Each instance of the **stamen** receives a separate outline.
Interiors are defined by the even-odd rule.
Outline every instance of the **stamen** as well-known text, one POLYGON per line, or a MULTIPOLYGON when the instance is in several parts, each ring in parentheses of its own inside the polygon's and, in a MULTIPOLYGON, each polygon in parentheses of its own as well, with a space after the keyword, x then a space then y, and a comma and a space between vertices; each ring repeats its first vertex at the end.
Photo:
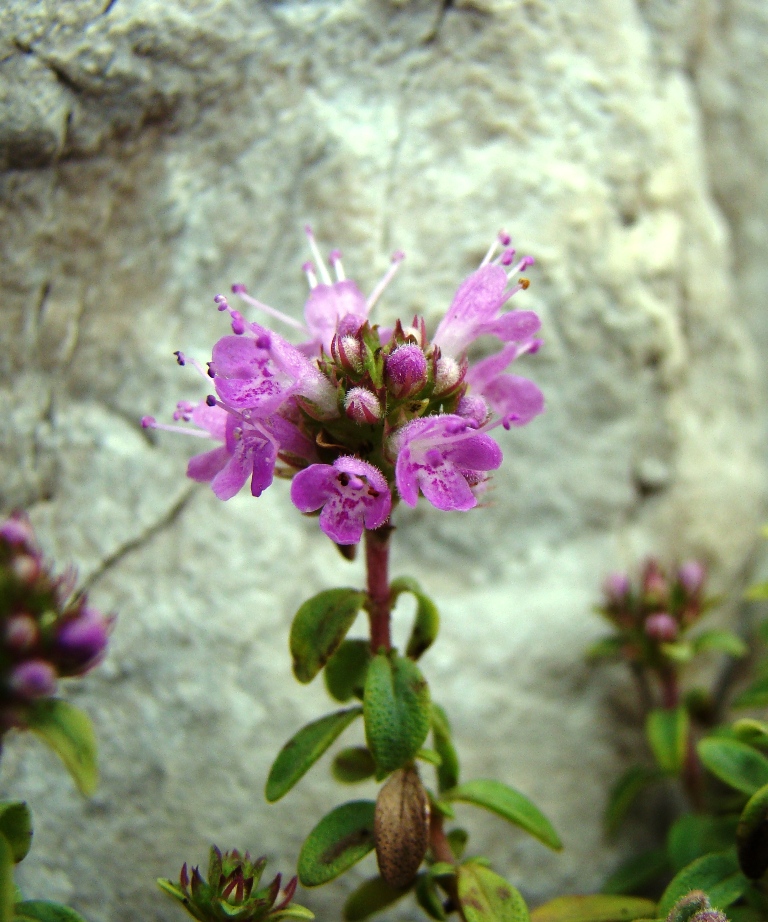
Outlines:
POLYGON ((503 247, 508 247, 511 240, 510 236, 505 231, 501 230, 491 244, 485 256, 480 264, 480 268, 488 264, 495 255, 500 245, 503 247))
POLYGON ((323 260, 316 242, 310 225, 306 225, 305 230, 308 240, 311 252, 317 264, 319 273, 322 280, 325 284, 329 285, 333 284, 331 277, 323 260))
POLYGON ((405 258, 405 254, 399 250, 392 255, 390 267, 371 293, 367 300, 366 305, 369 311, 373 307, 378 300, 397 272, 401 263, 405 258))
POLYGON ((192 429, 180 426, 158 423, 153 416, 144 416, 141 421, 141 426, 145 429, 152 429, 187 435, 210 440, 213 438, 209 433, 198 429, 192 429))
POLYGON ((516 251, 513 247, 508 249, 504 250, 498 260, 499 264, 505 267, 511 265, 516 251))
POLYGON ((310 260, 302 264, 302 270, 305 274, 307 278, 310 289, 317 287, 318 283, 314 265, 310 260))
POLYGON ((173 354, 176 356, 178 365, 183 367, 187 363, 184 354, 180 351, 175 351, 173 354))
POLYGON ((342 281, 346 278, 341 261, 342 255, 341 250, 335 249, 329 254, 329 261, 335 272, 338 281, 342 281))
POLYGON ((513 276, 531 266, 536 262, 532 256, 524 256, 508 273, 508 278, 511 280, 513 276))
POLYGON ((217 398, 213 395, 207 395, 206 399, 206 403, 208 407, 213 407, 217 405, 217 398))
MULTIPOLYGON (((241 284, 232 286, 233 293, 237 294, 248 304, 256 308, 296 329, 306 332, 304 325, 293 318, 257 300, 247 293, 246 287, 241 284)), ((220 305, 219 309, 233 311, 224 300, 225 308, 220 305)))

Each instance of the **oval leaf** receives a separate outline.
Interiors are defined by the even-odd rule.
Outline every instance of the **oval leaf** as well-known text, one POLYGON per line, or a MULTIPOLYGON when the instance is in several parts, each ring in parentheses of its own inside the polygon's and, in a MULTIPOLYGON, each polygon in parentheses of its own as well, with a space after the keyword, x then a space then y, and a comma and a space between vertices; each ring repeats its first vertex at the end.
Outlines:
POLYGON ((362 700, 366 674, 371 657, 370 644, 367 640, 353 639, 343 641, 327 662, 324 672, 324 678, 327 690, 332 697, 341 702, 346 702, 356 696, 362 700))
POLYGON ((443 798, 453 801, 466 802, 490 811, 523 829, 554 850, 560 850, 562 846, 560 839, 551 824, 532 802, 518 791, 500 782, 493 780, 474 780, 458 786, 444 793, 443 798))
POLYGON ((33 922, 84 922, 83 917, 70 908, 54 902, 39 900, 31 900, 17 903, 15 907, 15 922, 22 920, 33 922))
POLYGON ((605 815, 607 829, 610 834, 614 834, 618 829, 626 814, 638 796, 646 787, 664 777, 663 773, 639 765, 632 766, 619 778, 610 795, 605 815))
POLYGON ((768 705, 768 676, 761 676, 733 700, 733 708, 763 707, 768 705))
POLYGON ((431 874, 422 874, 417 878, 415 890, 415 894, 417 902, 427 915, 438 922, 444 922, 448 917, 445 911, 442 899, 431 874))
POLYGON ((0 802, 0 833, 4 836, 11 848, 14 862, 18 864, 27 854, 31 845, 32 833, 32 825, 31 814, 25 802, 11 801, 9 802, 0 802))
POLYGON ((362 712, 362 708, 358 706, 328 715, 305 726, 285 744, 272 765, 267 782, 265 795, 268 802, 275 802, 284 796, 325 752, 338 737, 362 712))
POLYGON ((570 896, 558 897, 539 907, 531 915, 531 922, 624 922, 644 918, 652 918, 656 916, 656 905, 653 901, 642 898, 604 895, 570 896))
POLYGON ((439 615, 436 605, 422 590, 417 581, 409 577, 401 577, 392 581, 391 589, 393 600, 397 598, 402 592, 409 592, 415 597, 417 604, 415 619, 411 634, 406 649, 406 655, 413 660, 418 660, 423 653, 433 644, 437 636, 440 622, 439 615))
POLYGON ((15 890, 13 878, 13 870, 14 860, 11 846, 4 836, 0 835, 0 922, 12 922, 14 915, 15 890))
POLYGON ((393 653, 375 655, 370 665, 366 680, 364 700, 364 715, 366 740, 377 767, 380 778, 411 761, 421 747, 429 731, 431 711, 428 686, 416 664, 412 661, 393 653))
MULTIPOLYGON (((731 903, 720 898, 720 891, 728 889, 728 882, 738 877, 743 877, 745 890, 750 883, 740 874, 735 849, 722 852, 710 854, 698 859, 678 873, 669 884, 658 905, 658 915, 667 916, 674 904, 692 890, 703 890, 709 897, 715 908, 725 909, 731 903)), ((742 894, 737 892, 733 900, 742 894)))
POLYGON ((433 703, 431 717, 434 748, 440 757, 441 763, 437 771, 438 785, 440 793, 456 786, 459 782, 459 765, 458 756, 452 742, 450 725, 446 714, 440 705, 433 703))
POLYGON ((737 851, 740 868, 749 879, 760 879, 768 868, 768 783, 756 792, 750 799, 741 814, 736 833, 737 851))
POLYGON ((60 699, 43 699, 33 704, 28 721, 29 728, 44 740, 60 757, 81 793, 87 796, 95 791, 98 781, 98 774, 95 736, 90 719, 86 714, 70 704, 60 699))
POLYGON ((346 588, 325 590, 306 601, 299 609, 293 620, 290 635, 290 649, 293 660, 293 670, 296 677, 301 683, 308 683, 317 675, 346 636, 363 604, 366 595, 358 590, 346 588))
POLYGON ((706 854, 727 850, 733 844, 738 818, 730 816, 714 816, 706 814, 685 814, 677 819, 668 834, 667 841, 667 851, 675 873, 706 854))
POLYGON ((719 629, 712 629, 702 633, 692 640, 692 645, 695 653, 711 650, 724 653, 737 658, 745 656, 748 652, 748 648, 744 641, 737 635, 730 631, 719 629))
POLYGON ((374 848, 374 821, 375 803, 371 801, 353 801, 339 806, 324 817, 311 832, 301 848, 298 865, 299 879, 304 886, 314 887, 332 880, 363 858, 374 848))
POLYGON ((529 922, 529 916, 526 904, 519 892, 503 878, 483 865, 473 862, 469 862, 458 868, 458 898, 466 922, 529 922))
POLYGON ((657 762, 662 771, 675 775, 681 771, 686 757, 689 726, 689 718, 686 710, 683 706, 673 709, 654 709, 648 715, 646 722, 646 733, 648 741, 657 762))
POLYGON ((339 781, 343 783, 357 783, 368 779, 374 776, 376 767, 372 757, 367 747, 351 747, 341 750, 335 757, 332 766, 332 775, 339 781))
POLYGON ((608 878, 601 889, 602 893, 608 895, 626 895, 643 889, 663 876, 668 878, 671 870, 666 848, 662 847, 645 852, 638 856, 634 856, 623 863, 608 878))
POLYGON ((409 892, 411 888, 397 889, 391 887, 378 875, 377 877, 364 881, 348 898, 344 906, 343 915, 346 922, 359 922, 393 904, 409 892))
POLYGON ((737 740, 717 738, 707 738, 700 741, 697 748, 701 760, 710 772, 730 786, 751 796, 768 782, 768 759, 752 747, 737 740))

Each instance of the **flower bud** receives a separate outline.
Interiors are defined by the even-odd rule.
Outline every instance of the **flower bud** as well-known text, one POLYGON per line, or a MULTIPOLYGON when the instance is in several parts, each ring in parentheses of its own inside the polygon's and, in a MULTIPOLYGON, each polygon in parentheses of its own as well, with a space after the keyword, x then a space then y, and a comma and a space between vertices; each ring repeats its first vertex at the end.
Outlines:
POLYGON ((33 647, 39 638, 39 630, 35 620, 30 614, 17 614, 8 619, 5 629, 5 644, 11 650, 18 653, 28 650, 33 647))
POLYGON ((56 688, 57 675, 53 666, 47 661, 40 659, 34 659, 21 663, 12 670, 9 679, 9 684, 12 690, 19 696, 28 700, 33 700, 52 695, 56 688))
POLYGON ((352 335, 341 336, 336 334, 331 341, 331 353, 335 361, 341 365, 345 372, 359 374, 363 371, 363 347, 359 339, 352 335))
POLYGON ((344 404, 346 413, 349 418, 360 424, 373 424, 380 420, 382 416, 381 404, 377 396, 370 390, 360 387, 356 387, 349 390, 345 397, 344 404))
POLYGON ((464 377, 464 371, 457 361, 450 357, 446 356, 438 359, 435 371, 435 385, 434 392, 435 396, 446 394, 456 389, 461 383, 464 377))
POLYGON ((407 397, 420 391, 427 382, 427 360, 420 346, 412 343, 406 343, 395 348, 385 360, 385 370, 388 387, 393 395, 397 398, 407 397))
POLYGON ((374 839, 379 870, 386 883, 397 889, 405 887, 413 881, 424 858, 428 844, 430 807, 428 798, 416 768, 412 766, 394 772, 380 790, 376 803, 374 819, 374 839))
POLYGON ((97 609, 85 606, 78 615, 63 622, 57 633, 57 650, 67 668, 68 674, 84 671, 95 663, 102 655, 106 649, 110 628, 110 621, 97 609))
POLYGON ((667 917, 667 922, 688 922, 699 913, 711 909, 711 904, 709 899, 703 891, 699 890, 693 890, 676 902, 667 917))
POLYGON ((615 572, 608 575, 603 586, 603 590, 609 604, 620 604, 625 602, 630 592, 630 581, 629 576, 625 573, 619 572, 615 572))
POLYGON ((643 574, 642 583, 642 588, 643 594, 646 604, 666 604, 669 589, 667 579, 656 560, 650 559, 647 563, 643 574))
POLYGON ((702 589, 706 576, 706 571, 703 565, 699 562, 695 560, 690 560, 680 566, 677 576, 680 583, 689 595, 695 595, 702 589))
POLYGON ((456 410, 458 415, 477 423, 478 427, 483 425, 488 419, 491 413, 489 406, 485 399, 481 396, 468 394, 463 396, 459 401, 456 410))
POLYGON ((650 615, 646 620, 644 627, 646 635, 653 640, 662 643, 666 643, 674 641, 677 637, 678 633, 678 626, 674 618, 669 614, 665 612, 661 612, 650 615))

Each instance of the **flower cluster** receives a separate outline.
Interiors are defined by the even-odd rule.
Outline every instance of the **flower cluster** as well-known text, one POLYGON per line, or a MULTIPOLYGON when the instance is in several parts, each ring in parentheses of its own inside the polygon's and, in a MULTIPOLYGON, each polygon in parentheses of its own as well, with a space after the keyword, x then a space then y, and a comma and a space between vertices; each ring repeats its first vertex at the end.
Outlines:
POLYGON ((650 559, 645 562, 638 587, 633 586, 628 575, 616 572, 607 578, 604 585, 604 601, 600 610, 619 631, 624 658, 634 662, 644 662, 652 664, 671 650, 669 645, 674 644, 698 621, 708 604, 704 596, 706 571, 700 562, 691 560, 679 567, 673 576, 667 575, 656 559, 650 559))
POLYGON ((30 706, 36 701, 54 695, 58 678, 82 675, 94 666, 104 655, 112 620, 89 605, 85 594, 74 594, 74 572, 70 570, 55 578, 46 566, 29 521, 22 514, 15 514, 0 525, 0 733, 14 726, 25 727, 30 706))
POLYGON ((143 427, 191 432, 220 444, 190 460, 187 473, 195 481, 209 482, 217 498, 230 499, 250 480, 251 493, 258 497, 277 475, 292 478, 291 500, 302 513, 319 512, 321 529, 339 545, 357 544, 364 529, 375 529, 387 523, 394 501, 414 506, 420 493, 440 510, 467 510, 475 506, 491 471, 501 466, 502 452, 488 432, 499 426, 523 426, 543 410, 543 396, 535 383, 506 371, 516 357, 539 350, 539 319, 533 311, 503 310, 510 298, 530 284, 520 274, 534 262, 529 256, 516 261, 506 233, 494 241, 480 267, 463 282, 431 339, 421 316, 386 329, 370 322, 370 312, 402 262, 403 253, 393 254, 391 267, 367 299, 345 274, 338 250, 328 257, 335 279, 321 257, 310 228, 306 230, 315 262, 303 264, 310 286, 303 324, 250 297, 243 284, 232 289, 244 302, 299 331, 304 340, 295 345, 272 330, 248 320, 220 294, 215 299, 219 310, 230 315, 232 333, 216 342, 208 368, 176 352, 179 365, 191 364, 212 381, 215 392, 199 403, 180 402, 173 417, 197 428, 161 425, 152 416, 142 419, 143 427), (472 365, 466 351, 480 336, 499 339, 502 348, 472 365))
POLYGON ((294 919, 311 920, 315 915, 304 907, 291 903, 297 884, 297 878, 293 877, 285 887, 281 890, 281 874, 277 875, 267 886, 259 889, 259 883, 267 863, 265 856, 253 861, 247 851, 243 857, 237 850, 223 853, 214 845, 210 852, 207 882, 196 867, 189 872, 185 863, 182 868, 178 886, 169 880, 161 879, 157 882, 164 891, 179 901, 189 913, 200 922, 260 922, 264 920, 294 919))

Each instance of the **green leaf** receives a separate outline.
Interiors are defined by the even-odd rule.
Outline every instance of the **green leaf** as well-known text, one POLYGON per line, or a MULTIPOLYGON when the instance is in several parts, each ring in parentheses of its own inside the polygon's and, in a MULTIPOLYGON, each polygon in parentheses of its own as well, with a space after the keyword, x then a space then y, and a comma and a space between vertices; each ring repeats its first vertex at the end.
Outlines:
POLYGON ((338 781, 349 784, 364 781, 374 776, 376 768, 372 757, 366 746, 345 748, 338 753, 334 759, 332 766, 332 774, 338 781))
POLYGON ((15 891, 13 876, 14 857, 12 847, 6 838, 0 834, 0 922, 12 922, 14 913, 15 891))
POLYGON ((586 657, 591 660, 609 658, 621 658, 623 648, 626 642, 622 636, 618 635, 613 635, 601 639, 590 646, 586 652, 586 657))
POLYGON ((454 787, 459 783, 459 765, 458 756, 452 742, 450 725, 446 714, 441 706, 433 702, 431 717, 434 748, 440 756, 441 762, 437 772, 439 792, 441 792, 454 787))
POLYGON ((15 920, 20 920, 34 922, 84 922, 83 917, 69 907, 53 902, 41 900, 31 900, 15 904, 15 920))
POLYGON ((620 865, 610 876, 601 889, 602 894, 613 895, 620 895, 631 894, 646 887, 671 871, 669 859, 665 848, 662 847, 645 852, 638 856, 634 856, 620 865))
POLYGON ((525 830, 547 846, 555 850, 560 850, 562 846, 560 839, 549 821, 528 798, 509 786, 494 780, 472 780, 445 792, 442 796, 447 800, 466 802, 490 811, 525 830))
POLYGON ((475 862, 469 862, 458 868, 458 898, 466 922, 529 922, 529 916, 526 904, 519 892, 504 879, 489 869, 475 862))
POLYGON ((749 745, 757 747, 768 747, 768 724, 762 721, 751 718, 743 718, 734 722, 731 728, 733 732, 739 740, 749 745))
POLYGON ((705 766, 710 772, 730 786, 750 796, 768 782, 768 759, 754 748, 736 740, 721 739, 709 737, 700 741, 697 748, 700 757, 705 766))
POLYGON ((646 735, 655 758, 662 771, 671 774, 678 774, 682 769, 686 757, 689 726, 688 714, 683 706, 673 709, 654 709, 648 715, 646 722, 646 735))
POLYGON ((414 758, 424 742, 430 726, 431 711, 429 689, 417 665, 411 660, 400 656, 394 651, 388 654, 379 654, 373 658, 367 674, 364 698, 364 715, 366 740, 377 767, 379 778, 401 767, 414 758))
POLYGON ((737 635, 731 631, 716 629, 703 632, 692 640, 694 652, 698 653, 709 650, 713 650, 724 653, 734 657, 742 657, 747 654, 748 648, 745 642, 737 635))
POLYGON ((341 702, 346 702, 356 696, 362 700, 366 674, 371 658, 370 644, 367 640, 353 639, 345 639, 325 665, 324 678, 327 690, 332 697, 341 702))
POLYGON ((442 758, 436 750, 427 748, 420 748, 416 755, 416 758, 432 765, 438 768, 442 763, 442 758))
POLYGON ((417 902, 427 915, 438 922, 444 922, 448 917, 443 905, 443 901, 437 888, 433 876, 429 873, 418 875, 416 882, 415 893, 417 902))
POLYGON ((359 922, 395 903, 409 892, 411 888, 397 889, 390 887, 381 877, 377 876, 364 882, 350 894, 344 906, 343 917, 347 922, 359 922))
POLYGON ((28 719, 28 727, 44 740, 60 757, 81 793, 87 796, 95 791, 98 781, 98 775, 95 734, 89 717, 71 704, 59 699, 52 698, 39 700, 32 706, 28 719))
POLYGON ((0 834, 4 836, 11 848, 14 862, 18 863, 28 854, 31 843, 32 835, 32 823, 31 814, 25 802, 15 801, 0 802, 0 834))
POLYGON ((374 848, 374 820, 375 802, 365 800, 345 803, 334 809, 319 822, 308 836, 301 849, 298 865, 298 876, 303 885, 309 887, 319 886, 335 878, 359 861, 374 848))
POLYGON ((537 908, 531 915, 531 922, 628 922, 643 918, 652 918, 656 916, 656 904, 651 900, 635 897, 604 895, 593 895, 589 896, 565 896, 556 898, 537 908))
POLYGON ((744 599, 752 601, 760 601, 768 599, 768 582, 762 582, 754 585, 748 588, 744 595, 744 599))
POLYGON ((749 882, 739 870, 735 849, 705 855, 681 870, 672 880, 665 891, 659 903, 658 910, 659 915, 666 916, 676 902, 692 890, 702 890, 707 894, 715 908, 724 909, 741 896, 749 886, 749 882))
POLYGON ((466 830, 462 828, 454 828, 447 833, 448 842, 454 856, 458 861, 462 858, 467 846, 469 836, 466 830))
POLYGON ((433 643, 437 636, 440 622, 438 610, 434 603, 422 590, 417 581, 409 577, 401 577, 392 581, 391 590, 394 600, 403 592, 409 592, 415 597, 417 604, 415 619, 411 634, 406 649, 406 655, 413 660, 418 660, 433 643))
POLYGON ((315 677, 341 643, 352 625, 365 600, 365 594, 357 590, 345 588, 323 591, 305 602, 299 609, 293 620, 290 635, 290 648, 293 659, 293 670, 296 677, 301 683, 308 683, 315 677))
POLYGON ((732 816, 713 816, 705 814, 685 814, 676 820, 668 834, 667 843, 667 851, 675 873, 706 854, 725 850, 733 844, 738 820, 732 816))
POLYGON ((732 706, 736 708, 742 708, 763 707, 768 705, 768 675, 763 675, 749 686, 734 699, 732 706))
POLYGON ((627 813, 641 791, 651 784, 663 778, 664 774, 656 769, 650 769, 636 764, 622 774, 614 786, 610 795, 605 815, 606 824, 609 834, 614 834, 618 829, 627 813))
POLYGON ((676 642, 672 643, 663 643, 660 648, 663 654, 669 659, 676 663, 683 664, 689 662, 692 658, 694 654, 694 650, 690 643, 686 642, 676 642))
POLYGON ((739 819, 736 834, 737 853, 740 867, 746 876, 752 879, 760 879, 768 868, 768 785, 765 785, 754 794, 745 806, 739 819))
POLYGON ((305 726, 285 744, 272 765, 266 785, 265 795, 268 802, 275 802, 284 796, 325 752, 338 737, 362 712, 362 708, 357 706, 327 715, 305 726))
POLYGON ((316 917, 313 912, 307 908, 295 903, 292 903, 284 909, 276 912, 271 912, 268 916, 269 922, 278 922, 278 920, 287 919, 312 920, 316 917))

